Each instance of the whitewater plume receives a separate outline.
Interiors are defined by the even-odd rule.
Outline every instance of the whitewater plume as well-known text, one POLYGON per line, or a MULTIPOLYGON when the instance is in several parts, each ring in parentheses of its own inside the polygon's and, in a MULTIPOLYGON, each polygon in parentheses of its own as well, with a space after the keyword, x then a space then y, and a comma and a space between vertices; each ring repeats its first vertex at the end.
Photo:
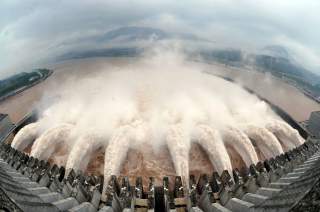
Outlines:
POLYGON ((62 145, 66 147, 65 143, 68 141, 68 137, 73 126, 74 125, 67 124, 63 124, 56 127, 47 130, 35 140, 34 144, 32 147, 30 155, 41 160, 48 160, 50 157, 56 150, 60 145, 62 145))
POLYGON ((66 170, 69 171, 70 169, 85 171, 89 162, 90 158, 92 157, 92 153, 100 147, 102 146, 101 142, 99 142, 99 138, 95 135, 89 134, 85 134, 87 135, 82 136, 77 140, 70 153, 66 164, 66 170))
POLYGON ((215 168, 218 173, 221 174, 223 170, 228 170, 230 174, 231 172, 232 174, 232 167, 231 163, 230 158, 224 145, 220 135, 219 135, 218 131, 212 130, 209 126, 205 125, 199 125, 197 128, 199 131, 198 143, 205 149, 208 155, 211 162, 215 168))
POLYGON ((125 126, 121 127, 115 131, 111 138, 110 137, 109 143, 105 151, 104 177, 103 195, 105 193, 108 182, 111 176, 111 175, 115 175, 119 174, 122 162, 125 160, 127 152, 128 152, 129 148, 129 139, 130 141, 128 134, 129 134, 131 129, 130 126, 125 126))
MULTIPOLYGON (((131 171, 129 161, 125 160, 130 149, 140 150, 146 146, 153 148, 150 152, 159 153, 159 157, 164 160, 168 157, 168 167, 154 171, 142 161, 140 165, 145 172, 140 174, 144 177, 149 173, 158 172, 161 176, 174 173, 183 177, 184 181, 188 181, 189 174, 196 170, 192 162, 189 168, 189 152, 194 159, 201 155, 201 163, 210 169, 214 169, 221 174, 223 170, 227 170, 231 173, 233 166, 243 166, 242 161, 248 166, 258 161, 257 153, 269 158, 282 153, 284 148, 290 149, 304 142, 298 133, 278 117, 267 104, 238 85, 213 75, 204 66, 184 60, 184 55, 170 50, 164 51, 155 50, 139 58, 134 58, 131 63, 119 65, 107 62, 91 68, 90 72, 86 70, 84 77, 78 73, 69 79, 50 90, 40 103, 38 113, 40 121, 26 126, 15 136, 12 146, 21 150, 33 143, 31 154, 40 159, 48 159, 66 165, 67 173, 71 168, 86 172, 99 171, 104 166, 104 193, 111 175, 125 174, 131 171), (104 151, 104 161, 99 159, 91 166, 90 160, 95 157, 96 153, 100 154, 104 151), (198 154, 194 154, 190 148, 192 141, 199 143, 198 154), (279 141, 286 142, 286 146, 282 147, 279 141), (160 151, 166 145, 169 151, 160 151), (208 157, 202 155, 202 150, 206 151, 208 157), (229 157, 228 152, 238 153, 229 157)), ((147 148, 137 154, 144 156, 147 148)), ((151 160, 156 159, 148 155, 151 160)))
POLYGON ((12 147, 20 151, 22 151, 26 148, 38 137, 39 133, 39 123, 35 122, 37 123, 32 123, 25 126, 17 133, 13 140, 11 144, 12 147))
POLYGON ((235 128, 229 128, 223 132, 223 140, 226 145, 228 145, 233 146, 242 158, 246 165, 249 166, 252 164, 256 164, 258 161, 258 157, 254 147, 246 134, 240 130, 235 128))
POLYGON ((292 128, 291 126, 286 123, 282 121, 277 120, 273 120, 272 122, 267 124, 266 127, 269 130, 275 134, 279 139, 283 141, 284 145, 286 145, 288 149, 291 149, 300 145, 304 143, 305 141, 300 135, 297 130, 292 128))
POLYGON ((280 143, 277 139, 271 132, 264 128, 255 126, 247 126, 246 130, 245 128, 245 133, 247 134, 249 138, 253 140, 257 146, 262 152, 265 157, 268 158, 274 157, 284 152, 280 143))
POLYGON ((183 180, 185 181, 185 185, 188 185, 189 175, 189 157, 190 139, 179 124, 175 124, 177 125, 171 127, 168 132, 166 140, 167 140, 167 144, 174 164, 176 173, 178 176, 182 176, 183 180))

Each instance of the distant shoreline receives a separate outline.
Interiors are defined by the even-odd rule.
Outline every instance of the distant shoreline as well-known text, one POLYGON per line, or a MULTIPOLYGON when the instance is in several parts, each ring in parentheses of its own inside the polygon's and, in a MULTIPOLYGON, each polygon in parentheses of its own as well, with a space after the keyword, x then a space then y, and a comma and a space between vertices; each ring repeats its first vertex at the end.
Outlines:
POLYGON ((8 99, 9 98, 14 96, 20 93, 21 93, 26 90, 42 82, 52 75, 53 71, 54 70, 49 70, 49 73, 42 78, 41 78, 38 80, 26 86, 24 86, 9 93, 1 97, 0 98, 0 103, 8 99))

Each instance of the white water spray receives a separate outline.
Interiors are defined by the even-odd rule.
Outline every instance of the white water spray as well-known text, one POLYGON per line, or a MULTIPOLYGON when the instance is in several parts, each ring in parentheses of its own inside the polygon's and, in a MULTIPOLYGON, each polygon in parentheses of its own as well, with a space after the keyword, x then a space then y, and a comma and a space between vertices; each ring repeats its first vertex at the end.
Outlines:
POLYGON ((228 145, 233 146, 242 158, 248 167, 252 164, 256 164, 258 161, 258 157, 256 152, 255 151, 254 147, 251 142, 247 135, 240 130, 235 128, 232 128, 225 130, 223 134, 223 139, 224 143, 228 145))
POLYGON ((266 129, 261 127, 251 126, 247 126, 246 130, 245 128, 245 132, 249 137, 249 138, 253 139, 258 147, 262 152, 266 158, 269 158, 274 157, 284 152, 280 143, 277 139, 271 132, 266 129))
POLYGON ((104 177, 103 194, 105 193, 109 180, 112 175, 117 175, 119 174, 122 162, 125 160, 127 153, 129 149, 129 139, 130 141, 128 134, 130 133, 131 127, 127 125, 123 126, 116 130, 112 137, 110 138, 109 143, 106 149, 105 154, 104 173, 104 177))
POLYGON ((64 145, 66 149, 67 147, 68 137, 70 133, 73 126, 74 125, 67 124, 63 124, 56 127, 49 129, 42 134, 41 136, 36 139, 32 147, 31 152, 31 156, 35 157, 41 160, 48 160, 50 157, 56 150, 59 146, 60 145, 64 145))
POLYGON ((66 165, 66 170, 70 170, 71 169, 85 171, 89 162, 90 158, 92 157, 92 153, 100 147, 102 146, 101 142, 99 142, 97 136, 91 134, 87 134, 85 135, 80 137, 79 139, 73 147, 68 158, 66 165))
POLYGON ((17 133, 13 140, 11 144, 12 147, 20 151, 22 151, 30 145, 36 139, 39 134, 39 125, 36 121, 36 123, 32 123, 25 126, 17 133))
MULTIPOLYGON (((237 151, 247 165, 257 162, 257 156, 247 136, 256 141, 258 149, 268 157, 272 157, 283 152, 281 145, 275 136, 264 127, 276 116, 267 104, 232 82, 204 73, 201 66, 183 60, 183 56, 175 53, 161 51, 151 57, 136 59, 131 64, 114 67, 109 64, 102 67, 100 72, 94 72, 95 66, 90 74, 83 78, 77 71, 77 80, 72 79, 52 89, 43 101, 41 105, 44 110, 39 112, 41 119, 41 131, 49 130, 47 135, 34 144, 32 154, 41 157, 52 154, 56 151, 49 143, 71 145, 71 150, 67 162, 67 168, 79 169, 85 171, 89 161, 98 148, 103 147, 109 142, 105 152, 104 174, 105 180, 104 190, 111 175, 120 173, 129 148, 142 146, 146 143, 154 148, 155 153, 160 146, 167 144, 177 173, 187 179, 193 167, 188 167, 190 140, 195 140, 206 150, 211 162, 216 170, 220 173, 224 170, 232 171, 232 165, 225 144, 237 151), (58 137, 59 131, 52 132, 48 129, 66 123, 72 123, 74 127, 70 136, 64 136, 61 128, 61 139, 54 141, 54 137, 58 137), (245 131, 247 135, 238 129, 248 125, 253 126, 245 131)), ((31 125, 17 134, 12 146, 19 146, 23 143, 22 149, 32 143, 40 133, 31 125)), ((282 137, 290 140, 295 139, 295 145, 301 143, 299 136, 290 126, 282 126, 280 131, 276 129, 279 125, 273 124, 269 129, 278 136, 281 132, 282 137)), ((162 172, 158 175, 167 174, 162 172)))
POLYGON ((199 132, 198 143, 205 149, 209 156, 209 158, 211 162, 215 168, 218 173, 221 174, 224 170, 228 170, 230 174, 231 172, 232 174, 232 167, 231 163, 230 158, 225 147, 220 135, 219 135, 218 131, 212 130, 209 126, 205 125, 200 125, 196 128, 201 132, 199 132))
POLYGON ((291 149, 300 145, 304 143, 305 141, 299 134, 297 130, 292 128, 291 126, 286 123, 282 121, 277 120, 273 120, 272 123, 267 124, 266 127, 269 130, 275 134, 279 139, 284 141, 283 143, 288 146, 289 149, 291 149))
POLYGON ((175 169, 177 175, 182 177, 185 183, 185 185, 188 185, 189 179, 189 155, 190 143, 190 139, 186 134, 182 128, 182 126, 178 124, 176 124, 169 129, 166 140, 167 140, 168 149, 169 149, 174 165, 175 169))

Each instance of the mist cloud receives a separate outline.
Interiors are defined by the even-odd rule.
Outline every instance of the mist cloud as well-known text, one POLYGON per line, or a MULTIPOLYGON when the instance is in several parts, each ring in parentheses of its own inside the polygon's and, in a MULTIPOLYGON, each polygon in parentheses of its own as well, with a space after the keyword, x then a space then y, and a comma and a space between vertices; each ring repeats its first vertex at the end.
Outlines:
POLYGON ((265 1, 253 2, 248 0, 242 1, 227 0, 199 1, 192 0, 180 2, 164 1, 149 1, 145 0, 133 1, 122 0, 118 1, 104 1, 100 0, 84 1, 55 1, 51 0, 47 1, 31 0, 26 1, 2 0, 0 6, 0 58, 1 64, 0 79, 15 72, 48 63, 51 59, 68 51, 91 47, 96 48, 102 45, 93 40, 88 39, 102 34, 122 26, 144 26, 158 28, 170 32, 180 33, 187 32, 211 41, 220 46, 239 48, 246 50, 257 50, 266 45, 275 44, 287 47, 294 55, 298 62, 306 66, 316 72, 320 66, 320 31, 318 27, 320 20, 318 13, 320 9, 320 2, 315 0, 303 1, 265 1))
MULTIPOLYGON (((304 142, 299 133, 275 114, 267 104, 238 85, 213 75, 209 75, 197 64, 188 62, 185 55, 176 48, 169 46, 159 46, 133 62, 122 67, 110 65, 100 67, 93 75, 80 77, 77 81, 71 79, 57 87, 50 89, 37 105, 39 118, 37 122, 27 125, 18 132, 11 145, 18 150, 23 150, 28 146, 32 145, 30 155, 42 159, 52 159, 59 165, 65 166, 67 171, 71 169, 86 171, 91 158, 100 149, 104 149, 104 160, 102 172, 104 176, 104 182, 108 182, 110 176, 114 174, 120 174, 130 149, 135 149, 140 151, 149 147, 151 152, 159 153, 164 146, 168 148, 174 168, 176 174, 184 178, 188 186, 189 168, 189 152, 193 151, 191 147, 193 143, 197 143, 205 150, 212 165, 219 174, 224 170, 232 171, 233 166, 231 162, 232 156, 227 152, 228 146, 237 150, 246 165, 256 164, 259 159, 263 160, 275 156, 300 145, 304 142), (250 139, 252 139, 264 156, 260 159, 250 139), (286 145, 281 146, 281 141, 286 141, 286 145)), ((164 170, 156 168, 155 175, 159 177, 169 174, 164 170)), ((170 157, 164 159, 169 162, 170 157)), ((103 185, 105 191, 107 183, 103 185)))

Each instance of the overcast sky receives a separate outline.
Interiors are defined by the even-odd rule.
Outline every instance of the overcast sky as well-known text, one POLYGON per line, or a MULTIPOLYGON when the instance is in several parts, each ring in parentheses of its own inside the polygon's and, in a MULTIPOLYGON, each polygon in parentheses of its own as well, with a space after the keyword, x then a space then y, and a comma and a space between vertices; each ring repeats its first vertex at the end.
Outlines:
POLYGON ((75 49, 83 45, 79 40, 98 35, 123 26, 149 26, 162 29, 171 32, 187 32, 229 47, 240 48, 244 50, 258 50, 267 45, 280 45, 286 47, 302 65, 320 74, 320 0, 263 0, 258 1, 246 0, 185 0, 181 1, 163 0, 119 0, 115 1, 101 0, 19 0, 0 0, 0 79, 11 74, 34 65, 38 65, 39 61, 45 61, 71 49, 75 49))

